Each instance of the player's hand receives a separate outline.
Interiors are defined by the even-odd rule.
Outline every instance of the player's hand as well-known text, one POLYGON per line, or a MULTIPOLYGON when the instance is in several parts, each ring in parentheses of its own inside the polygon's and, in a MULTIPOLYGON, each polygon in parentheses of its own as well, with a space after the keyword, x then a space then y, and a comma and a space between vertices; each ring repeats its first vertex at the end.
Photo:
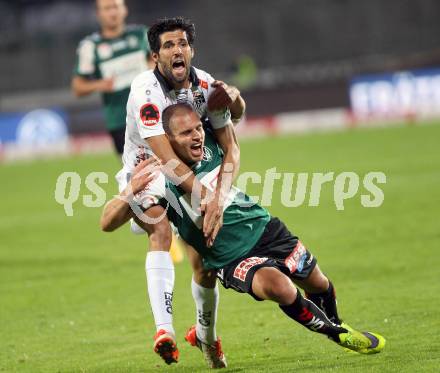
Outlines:
POLYGON ((131 186, 131 194, 135 195, 146 188, 152 181, 158 177, 160 171, 161 165, 160 161, 152 157, 142 161, 134 168, 131 180, 130 182, 131 186))
POLYGON ((100 92, 109 93, 114 91, 114 78, 105 78, 107 79, 102 79, 98 81, 98 89, 96 89, 100 92))
POLYGON ((236 87, 228 85, 222 81, 216 80, 210 85, 216 89, 209 95, 207 104, 209 111, 214 111, 224 109, 234 102, 235 102, 239 95, 240 95, 240 91, 236 87))
POLYGON ((202 202, 201 207, 201 212, 204 217, 203 222, 203 229, 205 240, 207 247, 212 247, 217 235, 223 224, 223 206, 220 204, 218 196, 215 196, 211 193, 205 197, 205 201, 202 202))

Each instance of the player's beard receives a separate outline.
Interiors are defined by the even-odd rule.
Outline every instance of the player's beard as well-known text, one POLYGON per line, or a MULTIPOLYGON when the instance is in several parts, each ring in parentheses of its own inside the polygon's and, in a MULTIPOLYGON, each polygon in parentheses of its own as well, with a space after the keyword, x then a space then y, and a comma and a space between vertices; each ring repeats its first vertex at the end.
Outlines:
MULTIPOLYGON (((185 65, 185 74, 181 77, 177 77, 173 74, 173 70, 172 66, 168 66, 163 69, 165 78, 174 86, 179 86, 185 82, 189 77, 190 70, 190 66, 186 64, 185 65)), ((176 87, 179 88, 181 87, 176 87)))

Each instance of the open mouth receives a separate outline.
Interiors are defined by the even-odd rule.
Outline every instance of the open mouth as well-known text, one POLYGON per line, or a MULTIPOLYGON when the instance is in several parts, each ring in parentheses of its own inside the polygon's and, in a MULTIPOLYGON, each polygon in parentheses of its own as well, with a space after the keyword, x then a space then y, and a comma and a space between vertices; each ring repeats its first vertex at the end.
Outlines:
POLYGON ((172 63, 173 72, 174 71, 180 74, 185 72, 185 62, 182 60, 177 60, 172 63))
POLYGON ((191 148, 191 154, 192 156, 197 158, 201 157, 203 153, 202 144, 203 143, 199 143, 191 145, 190 150, 191 148))

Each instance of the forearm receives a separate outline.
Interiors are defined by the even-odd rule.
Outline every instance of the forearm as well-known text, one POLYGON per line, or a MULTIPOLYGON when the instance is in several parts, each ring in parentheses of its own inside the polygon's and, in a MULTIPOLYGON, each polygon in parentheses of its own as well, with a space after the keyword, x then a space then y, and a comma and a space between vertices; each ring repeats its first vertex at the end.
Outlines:
POLYGON ((119 195, 123 198, 114 198, 105 205, 100 221, 101 229, 106 232, 111 232, 115 230, 127 222, 132 216, 132 214, 129 203, 125 199, 125 194, 124 192, 119 195))
POLYGON ((218 180, 217 179, 216 194, 219 198, 219 202, 222 206, 226 199, 233 184, 234 179, 237 177, 239 171, 240 163, 240 152, 238 146, 232 148, 224 154, 223 162, 220 169, 218 180))
POLYGON ((72 79, 71 88, 72 92, 78 97, 80 97, 88 95, 96 92, 100 92, 101 90, 102 80, 88 80, 84 78, 77 76, 72 79))
POLYGON ((236 100, 229 105, 229 107, 231 114, 231 119, 234 125, 236 125, 241 119, 244 114, 246 107, 246 105, 244 99, 239 95, 236 100))
POLYGON ((215 131, 218 142, 222 149, 224 154, 222 163, 217 181, 216 195, 222 205, 231 188, 233 181, 238 174, 240 165, 240 148, 235 133, 234 128, 231 124, 215 131))

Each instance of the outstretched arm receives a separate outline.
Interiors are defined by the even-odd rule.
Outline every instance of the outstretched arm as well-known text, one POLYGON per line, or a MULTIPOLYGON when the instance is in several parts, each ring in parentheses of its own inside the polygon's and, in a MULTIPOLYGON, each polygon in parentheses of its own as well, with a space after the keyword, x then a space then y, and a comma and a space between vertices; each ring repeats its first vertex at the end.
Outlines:
POLYGON ((71 89, 75 96, 80 97, 88 95, 97 92, 101 93, 108 92, 112 92, 114 83, 113 79, 87 79, 78 75, 77 75, 72 78, 71 85, 71 89))
POLYGON ((116 197, 111 200, 105 205, 100 221, 101 229, 106 232, 112 232, 127 222, 131 218, 135 216, 130 207, 130 202, 136 194, 144 189, 155 177, 154 172, 158 170, 159 164, 154 158, 150 158, 143 161, 134 169, 132 177, 126 188, 116 197))

